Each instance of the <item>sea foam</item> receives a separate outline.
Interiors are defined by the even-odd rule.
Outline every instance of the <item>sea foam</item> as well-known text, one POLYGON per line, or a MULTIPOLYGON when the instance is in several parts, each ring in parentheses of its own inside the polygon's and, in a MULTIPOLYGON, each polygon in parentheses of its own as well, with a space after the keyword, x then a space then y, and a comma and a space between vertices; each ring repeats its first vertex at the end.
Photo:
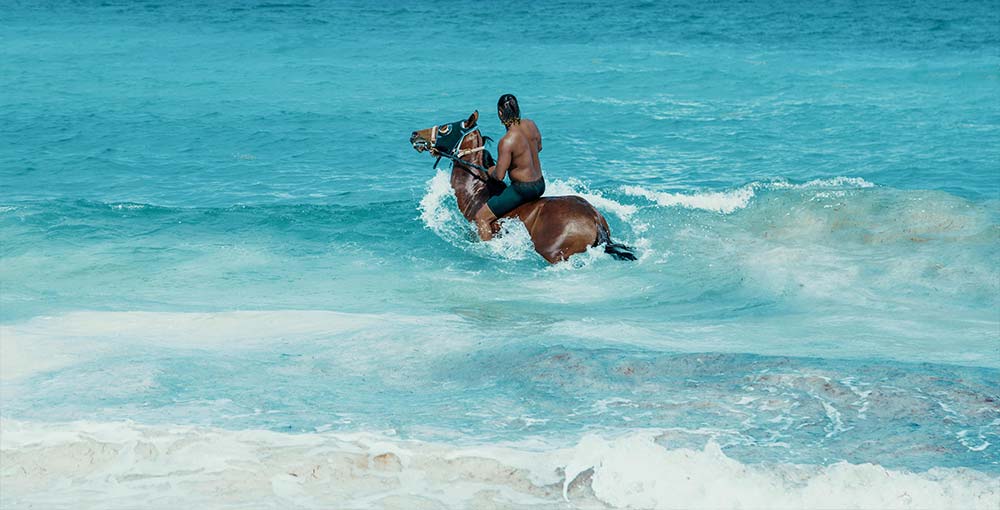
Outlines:
MULTIPOLYGON (((23 322, 0 326, 0 380, 20 378, 108 355, 130 346, 158 346, 172 349, 227 350, 257 349, 293 339, 305 342, 314 342, 319 338, 338 337, 342 343, 348 338, 356 338, 359 344, 370 345, 370 337, 377 332, 391 340, 390 330, 399 334, 424 326, 446 329, 455 317, 445 314, 421 317, 389 313, 377 314, 349 313, 319 310, 270 310, 264 311, 192 312, 112 312, 80 311, 54 316, 37 317, 23 322)), ((392 348, 392 341, 387 341, 380 348, 383 353, 392 348)), ((355 362, 369 357, 356 355, 355 362)), ((435 341, 437 347, 443 347, 446 343, 435 341)))
POLYGON ((132 508, 140 500, 145 508, 208 506, 216 508, 260 507, 355 508, 564 508, 567 501, 576 508, 713 508, 995 509, 1000 503, 1000 479, 974 470, 937 468, 921 473, 890 470, 876 465, 839 463, 827 466, 744 464, 730 458, 711 441, 702 449, 670 448, 656 430, 640 430, 616 437, 585 436, 572 447, 557 447, 537 441, 480 446, 422 442, 373 433, 328 433, 286 434, 256 430, 234 431, 202 427, 83 422, 49 424, 4 420, 2 437, 4 501, 12 506, 132 508))
POLYGON ((680 193, 649 190, 640 186, 630 185, 621 187, 623 194, 644 198, 664 207, 680 207, 729 214, 747 207, 760 189, 791 189, 795 190, 812 189, 846 189, 871 188, 875 185, 859 177, 837 177, 829 179, 817 179, 805 183, 797 184, 782 180, 752 182, 738 188, 726 191, 706 191, 691 193, 680 193))

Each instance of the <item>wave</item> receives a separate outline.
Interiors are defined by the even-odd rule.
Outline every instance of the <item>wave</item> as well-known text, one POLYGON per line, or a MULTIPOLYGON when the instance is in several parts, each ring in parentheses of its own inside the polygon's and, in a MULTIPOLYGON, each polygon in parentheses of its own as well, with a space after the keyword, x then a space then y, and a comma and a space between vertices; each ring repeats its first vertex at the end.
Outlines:
POLYGON ((585 436, 574 446, 562 447, 538 440, 491 445, 436 443, 402 439, 388 432, 286 434, 257 430, 231 431, 217 428, 108 422, 41 423, 6 420, 1 421, 0 449, 5 459, 2 475, 5 501, 13 506, 131 508, 139 500, 145 508, 278 506, 360 508, 479 508, 497 505, 514 508, 563 508, 567 503, 580 508, 721 508, 993 509, 1000 505, 1000 478, 966 468, 935 468, 919 473, 887 469, 877 465, 838 463, 830 465, 748 464, 731 459, 712 441, 701 449, 669 447, 669 434, 656 430, 639 430, 617 437, 585 436))
MULTIPOLYGON (((673 448, 700 449, 708 437, 719 443, 733 461, 809 464, 829 463, 828 459, 877 463, 891 470, 966 467, 997 475, 997 369, 929 364, 927 360, 977 355, 992 366, 989 341, 971 343, 967 332, 956 341, 932 328, 926 338, 886 341, 866 323, 864 336, 845 335, 832 342, 813 341, 808 329, 784 333, 771 324, 740 321, 728 325, 671 318, 670 322, 597 320, 589 317, 553 322, 541 313, 515 313, 470 305, 451 314, 357 314, 315 311, 188 313, 148 312, 80 312, 36 319, 0 328, 0 405, 3 417, 51 424, 81 419, 103 422, 122 420, 292 432, 396 430, 405 437, 431 441, 487 443, 514 438, 548 438, 564 445, 590 430, 612 435, 626 429, 672 427, 667 442, 673 448), (885 357, 911 358, 912 363, 894 363, 885 357), (823 358, 790 357, 808 352, 823 358), (714 431, 698 433, 708 423, 714 431), (745 353, 767 350, 768 356, 745 353)), ((587 272, 539 273, 535 281, 559 279, 582 282, 587 272)), ((822 325, 843 328, 847 320, 823 321, 822 325)), ((563 301, 562 294, 543 292, 549 300, 563 301)), ((989 324, 981 325, 983 339, 991 338, 989 324)))
POLYGON ((851 306, 882 307, 892 303, 915 303, 931 295, 951 297, 939 306, 966 303, 977 308, 996 302, 998 285, 996 260, 1000 213, 995 202, 979 202, 936 190, 905 190, 882 187, 854 176, 795 183, 779 180, 753 182, 730 190, 687 193, 661 192, 635 186, 621 190, 628 195, 642 197, 654 203, 643 207, 636 217, 655 226, 653 249, 672 253, 671 266, 689 263, 703 271, 713 267, 698 260, 706 260, 740 274, 742 286, 751 285, 764 294, 783 298, 794 295, 812 302, 838 300, 851 306), (686 210, 705 211, 696 218, 687 217, 686 210))
POLYGON ((748 185, 733 191, 723 192, 708 192, 692 194, 686 194, 651 191, 638 186, 625 186, 621 189, 626 195, 642 197, 655 202, 659 205, 666 207, 679 206, 692 209, 699 209, 727 214, 746 207, 755 194, 756 185, 748 185))
MULTIPOLYGON (((310 246, 327 251, 330 245, 321 247, 318 243, 333 243, 339 248, 364 247, 398 225, 406 228, 394 231, 393 237, 416 249, 424 247, 416 241, 427 237, 413 220, 413 202, 401 200, 358 203, 346 198, 339 203, 323 205, 301 204, 235 205, 221 207, 179 207, 130 202, 106 202, 83 200, 51 200, 24 202, 0 210, 0 238, 8 249, 7 255, 35 258, 56 253, 63 248, 84 246, 98 248, 116 240, 137 244, 150 243, 166 249, 176 249, 182 246, 202 248, 240 245, 251 241, 281 250, 298 246, 310 246), (272 243, 279 238, 286 242, 272 243)), ((76 257, 59 258, 60 265, 76 257)))
MULTIPOLYGON (((20 323, 0 326, 0 378, 5 380, 19 378, 112 354, 123 349, 130 344, 167 347, 174 349, 208 349, 219 348, 243 350, 257 348, 294 339, 313 342, 317 338, 348 335, 377 330, 385 333, 395 328, 401 332, 422 326, 433 326, 435 330, 445 331, 456 317, 446 314, 416 316, 388 313, 372 314, 311 310, 273 310, 267 311, 187 312, 106 312, 78 311, 55 316, 42 316, 20 323)), ((382 345, 383 351, 391 347, 382 345)))
POLYGON ((641 197, 665 207, 681 207, 728 214, 747 207, 759 190, 766 189, 780 190, 785 189, 797 190, 812 189, 833 189, 837 190, 870 188, 876 185, 859 177, 836 177, 829 179, 818 179, 799 184, 795 184, 784 180, 777 180, 762 182, 753 182, 733 190, 725 191, 708 191, 692 193, 678 193, 655 191, 632 185, 621 187, 622 192, 627 195, 641 197))

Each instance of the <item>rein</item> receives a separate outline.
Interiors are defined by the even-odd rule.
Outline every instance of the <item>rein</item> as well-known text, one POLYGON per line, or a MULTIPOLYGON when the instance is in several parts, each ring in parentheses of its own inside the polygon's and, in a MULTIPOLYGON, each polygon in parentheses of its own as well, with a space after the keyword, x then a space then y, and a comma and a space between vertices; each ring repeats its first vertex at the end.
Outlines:
MULTIPOLYGON (((449 159, 455 163, 460 163, 462 169, 469 173, 473 177, 483 182, 487 182, 487 179, 472 171, 467 167, 469 167, 478 169, 488 174, 488 169, 484 167, 465 160, 454 154, 450 153, 439 152, 440 155, 438 157, 433 168, 436 169, 439 162, 442 157, 449 159)), ((483 150, 481 148, 477 150, 483 150)))
POLYGON ((485 149, 485 144, 477 148, 462 150, 455 151, 465 139, 468 134, 478 130, 477 126, 464 134, 460 139, 457 145, 450 151, 446 152, 438 150, 434 151, 439 155, 432 168, 436 169, 442 157, 449 159, 454 163, 459 163, 465 171, 475 178, 483 182, 488 182, 489 170, 482 166, 463 159, 462 157, 485 149), (475 168, 487 174, 487 178, 484 178, 478 174, 470 170, 470 168, 475 168))

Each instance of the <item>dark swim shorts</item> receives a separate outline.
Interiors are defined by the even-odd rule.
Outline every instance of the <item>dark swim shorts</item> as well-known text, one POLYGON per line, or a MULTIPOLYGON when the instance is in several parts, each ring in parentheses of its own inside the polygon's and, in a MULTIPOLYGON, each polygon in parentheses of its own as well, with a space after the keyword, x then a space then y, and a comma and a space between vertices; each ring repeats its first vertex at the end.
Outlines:
POLYGON ((545 188, 544 178, 539 178, 538 180, 531 182, 512 181, 511 185, 498 195, 492 197, 487 201, 487 205, 494 214, 498 218, 520 206, 526 203, 540 198, 544 192, 545 188))

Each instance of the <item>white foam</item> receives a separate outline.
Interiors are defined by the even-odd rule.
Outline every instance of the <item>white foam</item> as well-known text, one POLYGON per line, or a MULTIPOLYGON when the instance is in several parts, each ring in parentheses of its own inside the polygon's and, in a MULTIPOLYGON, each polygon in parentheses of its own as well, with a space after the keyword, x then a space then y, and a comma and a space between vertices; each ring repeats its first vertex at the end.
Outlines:
POLYGON ((505 218, 498 221, 500 231, 488 242, 479 244, 488 248, 491 254, 507 260, 522 260, 535 256, 534 245, 526 226, 519 220, 515 218, 505 218))
MULTIPOLYGON (((381 341, 379 350, 394 349, 393 335, 386 334, 396 328, 401 338, 415 326, 426 325, 440 333, 450 328, 455 317, 447 314, 421 317, 392 314, 360 314, 325 311, 278 310, 274 311, 241 311, 202 313, 152 312, 73 312, 53 317, 38 317, 19 323, 0 326, 0 379, 14 379, 99 357, 125 346, 154 346, 174 348, 219 349, 251 349, 278 342, 313 342, 317 339, 337 336, 341 345, 347 350, 350 343, 358 342, 358 352, 371 354, 371 363, 381 356, 370 348, 373 341, 381 341)), ((437 347, 444 348, 449 344, 427 339, 437 347)), ((368 355, 351 357, 360 362, 368 355)))
POLYGON ((691 193, 679 193, 648 190, 642 187, 631 185, 622 187, 622 192, 628 195, 644 198, 664 207, 681 207, 728 214, 747 207, 760 189, 800 190, 815 189, 872 188, 874 184, 858 177, 841 177, 827 179, 818 179, 799 184, 790 183, 784 180, 776 180, 765 182, 753 182, 738 188, 726 191, 707 191, 691 193))
POLYGON ((421 213, 420 218, 426 227, 453 244, 468 244, 468 235, 471 231, 471 226, 458 210, 453 191, 451 187, 449 173, 439 169, 436 173, 427 183, 427 191, 420 201, 419 209, 421 213))
POLYGON ((70 508, 130 508, 139 500, 145 508, 211 507, 398 508, 563 508, 567 500, 577 508, 857 508, 995 509, 1000 503, 1000 478, 968 469, 933 469, 924 473, 910 473, 868 464, 854 465, 841 462, 828 466, 743 464, 727 456, 712 442, 702 450, 664 448, 658 443, 666 437, 657 431, 644 430, 611 439, 589 434, 572 447, 562 449, 538 440, 496 445, 463 446, 398 439, 390 435, 367 433, 284 434, 266 431, 236 431, 190 426, 144 426, 128 423, 32 423, 2 420, 0 446, 4 459, 2 478, 5 502, 13 507, 70 508))
MULTIPOLYGON (((563 263, 551 265, 545 271, 556 272, 573 271, 585 268, 590 267, 596 264, 601 264, 608 260, 603 245, 588 247, 585 252, 576 254, 563 263)), ((581 282, 574 282, 575 284, 571 289, 570 293, 576 293, 581 294, 581 298, 585 299, 583 289, 589 286, 581 282)), ((603 297, 601 299, 606 299, 610 294, 606 289, 598 294, 603 297)), ((558 289, 552 289, 551 292, 562 294, 566 294, 558 289)))
POLYGON ((14 328, 0 326, 0 380, 8 380, 26 376, 39 372, 57 369, 71 364, 85 358, 92 358, 98 355, 93 346, 86 345, 79 343, 67 346, 63 346, 43 337, 29 337, 25 335, 18 334, 14 328))
POLYGON ((278 310, 273 311, 187 312, 99 312, 79 311, 56 316, 37 317, 16 325, 3 326, 4 338, 17 337, 35 337, 112 338, 125 342, 132 338, 141 338, 144 343, 162 344, 181 347, 203 347, 218 343, 228 343, 237 337, 249 343, 284 336, 304 336, 312 334, 335 334, 386 321, 383 314, 358 314, 311 310, 278 310))
POLYGON ((937 469, 921 474, 890 470, 872 464, 854 465, 842 462, 829 466, 807 466, 793 465, 759 466, 743 464, 727 457, 716 444, 710 443, 701 451, 683 449, 671 450, 655 447, 652 437, 636 434, 613 440, 592 439, 586 450, 590 461, 577 464, 577 468, 597 462, 592 481, 593 493, 602 501, 618 508, 870 508, 989 508, 1000 503, 997 478, 973 471, 937 469))
POLYGON ((114 203, 109 205, 111 209, 116 210, 141 210, 151 207, 145 204, 133 203, 114 203))
POLYGON ((625 186, 621 189, 626 195, 643 197, 665 207, 674 207, 678 206, 691 209, 699 209, 727 214, 746 207, 755 195, 755 190, 760 186, 756 184, 751 184, 731 191, 723 192, 708 192, 689 194, 650 191, 638 186, 625 186))
POLYGON ((500 234, 487 243, 478 242, 472 224, 462 216, 458 209, 453 190, 451 186, 449 173, 439 169, 433 178, 427 182, 427 191, 420 203, 421 219, 425 226, 436 233, 440 237, 457 247, 479 253, 490 257, 511 260, 522 260, 534 255, 534 250, 530 235, 523 223, 515 219, 506 219, 500 221, 500 234))
POLYGON ((777 180, 767 184, 769 188, 776 189, 801 189, 824 188, 872 188, 876 185, 862 178, 854 177, 839 176, 834 178, 824 179, 817 179, 798 184, 790 183, 783 180, 777 180))

